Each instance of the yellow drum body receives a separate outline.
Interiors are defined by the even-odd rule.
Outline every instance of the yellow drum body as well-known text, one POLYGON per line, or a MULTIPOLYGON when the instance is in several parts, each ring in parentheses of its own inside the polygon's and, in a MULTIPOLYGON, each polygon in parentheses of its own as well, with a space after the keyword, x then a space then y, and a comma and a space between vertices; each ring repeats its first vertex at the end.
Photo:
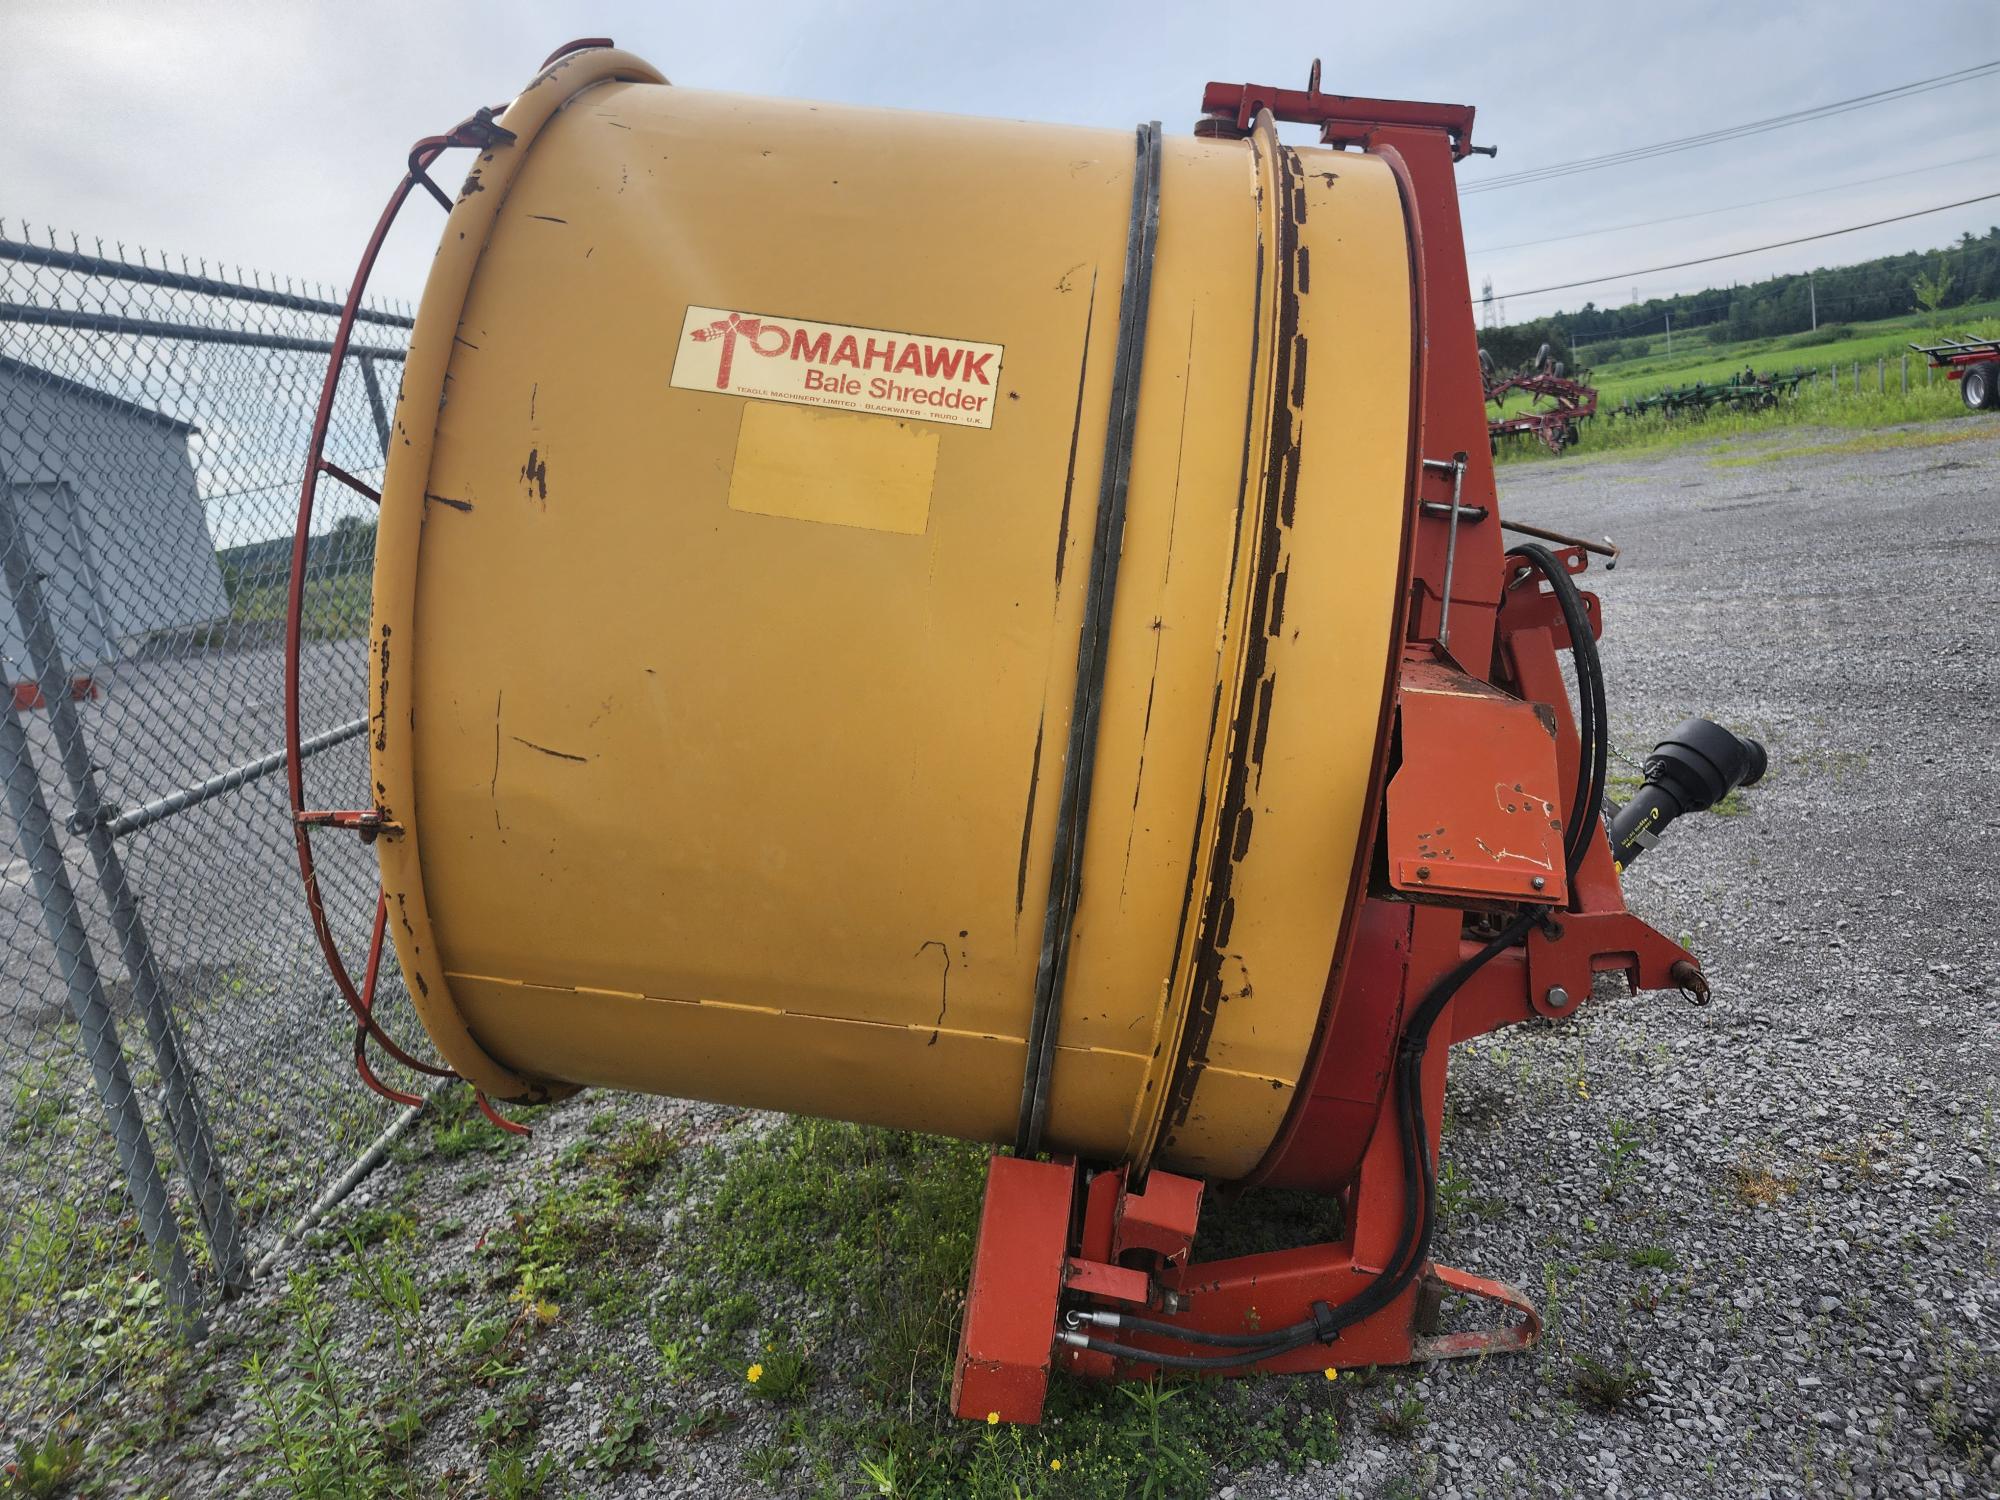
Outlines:
MULTIPOLYGON (((1008 1142, 1016 1134, 1051 884, 1105 454, 1137 156, 1131 134, 746 99, 666 86, 637 59, 606 49, 556 63, 501 118, 518 139, 481 159, 451 215, 417 323, 382 502, 373 629, 373 776, 393 830, 378 843, 396 943, 420 1013, 448 1062, 499 1098, 607 1085, 1008 1142)), ((1247 142, 1167 138, 1126 511, 1048 1107, 1049 1148, 1229 1178, 1256 1167, 1294 1101, 1351 901, 1383 719, 1409 479, 1412 324, 1408 234, 1395 180, 1378 158, 1280 146, 1267 122, 1247 142)))

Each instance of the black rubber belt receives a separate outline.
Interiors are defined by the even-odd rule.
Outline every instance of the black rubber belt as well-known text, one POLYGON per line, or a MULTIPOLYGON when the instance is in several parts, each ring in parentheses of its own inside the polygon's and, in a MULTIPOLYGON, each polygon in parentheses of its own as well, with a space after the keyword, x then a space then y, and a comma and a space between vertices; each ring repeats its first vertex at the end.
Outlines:
POLYGON ((1019 1157, 1041 1150, 1072 929, 1081 892, 1083 851, 1114 597, 1121 554, 1154 257, 1157 244, 1161 185, 1161 127, 1157 120, 1136 129, 1137 157, 1091 569, 1079 642, 1076 683, 1057 818, 1052 877, 1036 981, 1015 1150, 1019 1157))

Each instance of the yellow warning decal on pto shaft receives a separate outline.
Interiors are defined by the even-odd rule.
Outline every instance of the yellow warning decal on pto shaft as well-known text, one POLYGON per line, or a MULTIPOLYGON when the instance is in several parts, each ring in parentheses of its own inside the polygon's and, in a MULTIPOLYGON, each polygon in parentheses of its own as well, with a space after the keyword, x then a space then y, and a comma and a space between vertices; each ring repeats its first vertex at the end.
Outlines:
POLYGON ((686 313, 671 377, 672 387, 956 425, 991 428, 1003 346, 933 336, 817 322, 692 305, 686 313))

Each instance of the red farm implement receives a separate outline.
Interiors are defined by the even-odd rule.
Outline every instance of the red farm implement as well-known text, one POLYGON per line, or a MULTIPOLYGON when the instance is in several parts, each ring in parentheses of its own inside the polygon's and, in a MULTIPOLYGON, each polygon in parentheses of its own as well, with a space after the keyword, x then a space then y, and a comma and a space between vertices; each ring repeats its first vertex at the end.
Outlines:
POLYGON ((1595 415, 1597 390, 1565 375, 1562 364, 1551 361, 1545 344, 1532 370, 1498 374, 1483 350, 1480 354, 1486 401, 1498 409, 1489 420, 1489 438, 1495 450, 1503 437, 1531 436, 1558 455, 1580 439, 1579 423, 1595 415), (1508 398, 1517 393, 1530 397, 1528 410, 1505 411, 1508 398))
POLYGON ((1927 358, 1932 367, 1944 370, 1947 379, 1960 381, 1962 398, 1967 409, 2000 409, 2000 339, 1968 340, 1945 338, 1940 344, 1926 346, 1912 343, 1909 347, 1927 358))

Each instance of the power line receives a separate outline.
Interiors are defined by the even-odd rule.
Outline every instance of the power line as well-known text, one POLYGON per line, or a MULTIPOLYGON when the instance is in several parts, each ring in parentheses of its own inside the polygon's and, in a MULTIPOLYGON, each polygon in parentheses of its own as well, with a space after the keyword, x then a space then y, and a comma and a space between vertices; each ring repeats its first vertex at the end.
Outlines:
POLYGON ((1676 222, 1784 202, 1848 188, 1905 178, 1923 173, 1986 160, 2000 156, 2000 152, 1988 152, 1943 163, 1834 184, 1814 189, 1677 215, 1604 227, 1507 245, 1468 248, 1467 255, 1493 253, 1562 242, 1575 239, 1676 222))
POLYGON ((1824 239, 2000 198, 2000 190, 1976 197, 1796 238, 1683 261, 1577 280, 1540 288, 1508 292, 1506 296, 1516 299, 1705 264, 1824 239))
POLYGON ((1984 77, 2000 68, 1998 60, 1888 89, 1693 136, 1548 166, 1472 183, 1460 188, 1461 196, 1596 170, 1755 135, 1925 93, 1984 77))
POLYGON ((1659 157, 1763 133, 1917 95, 1981 78, 2000 70, 2000 59, 1946 74, 1813 107, 1692 136, 1531 169, 1495 178, 1487 178, 1459 187, 1460 196, 1487 192, 1659 157))

